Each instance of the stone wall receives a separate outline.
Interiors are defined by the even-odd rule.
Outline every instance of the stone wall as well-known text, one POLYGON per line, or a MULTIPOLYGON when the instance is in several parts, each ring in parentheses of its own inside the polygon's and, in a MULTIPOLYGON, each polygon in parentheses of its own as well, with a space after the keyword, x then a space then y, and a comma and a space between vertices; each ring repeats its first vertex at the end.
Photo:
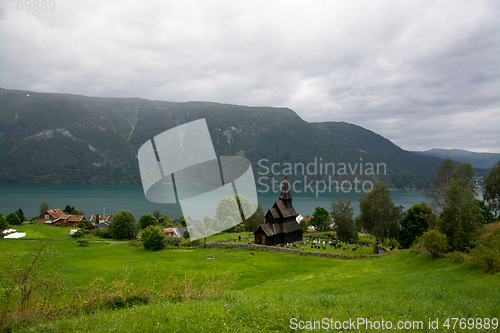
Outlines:
POLYGON ((294 254, 302 254, 313 255, 321 257, 351 258, 364 258, 381 256, 376 254, 354 255, 345 254, 325 253, 308 251, 292 249, 281 247, 277 247, 264 245, 254 244, 224 244, 220 242, 213 242, 211 243, 206 243, 202 246, 210 248, 214 247, 223 248, 243 248, 258 251, 271 251, 284 252, 294 254))

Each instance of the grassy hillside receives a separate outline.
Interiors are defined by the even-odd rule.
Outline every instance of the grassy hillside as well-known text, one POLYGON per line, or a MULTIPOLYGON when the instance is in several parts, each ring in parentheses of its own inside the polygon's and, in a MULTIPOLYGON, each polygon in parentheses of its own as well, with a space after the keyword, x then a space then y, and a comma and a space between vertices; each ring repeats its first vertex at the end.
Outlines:
MULTIPOLYGON (((0 182, 63 182, 86 183, 139 183, 140 179, 136 154, 141 145, 152 137, 176 126, 202 118, 206 119, 215 150, 218 155, 238 155, 247 157, 252 163, 255 175, 266 170, 259 167, 258 160, 266 159, 267 168, 274 163, 309 164, 316 159, 328 163, 373 163, 385 163, 387 172, 379 175, 357 176, 362 179, 382 180, 390 187, 427 187, 440 163, 439 158, 419 156, 403 150, 379 135, 356 125, 345 123, 307 123, 289 108, 250 107, 204 102, 177 103, 130 98, 97 98, 74 95, 48 94, 0 89, 0 182)), ((332 175, 334 180, 354 179, 355 174, 332 175)), ((326 175, 313 175, 308 179, 329 180, 326 175)), ((297 174, 288 179, 303 179, 303 174, 297 174)), ((285 177, 281 173, 275 177, 281 180, 285 177)))
MULTIPOLYGON (((394 326, 399 322, 424 323, 424 329, 414 331, 445 331, 443 326, 448 318, 498 318, 500 305, 500 273, 484 276, 480 271, 465 264, 455 264, 447 258, 431 260, 430 256, 413 250, 398 252, 379 257, 349 260, 296 255, 274 252, 205 248, 177 250, 148 251, 122 243, 93 242, 87 247, 79 247, 69 235, 69 228, 56 228, 39 225, 29 225, 18 228, 28 234, 25 240, 0 240, 0 267, 4 267, 13 251, 21 257, 39 249, 42 241, 52 238, 50 263, 64 275, 64 280, 69 289, 65 295, 87 295, 82 291, 100 276, 112 285, 112 281, 123 281, 123 276, 129 274, 127 280, 137 288, 146 283, 160 292, 164 284, 171 284, 173 275, 182 282, 186 275, 202 280, 212 276, 219 277, 229 270, 233 285, 229 292, 213 297, 207 296, 195 301, 168 297, 154 298, 149 305, 136 305, 118 310, 93 310, 81 300, 82 310, 75 309, 67 315, 62 311, 51 320, 16 326, 15 332, 33 332, 62 331, 66 332, 157 331, 179 332, 228 331, 250 332, 261 331, 290 331, 290 320, 321 321, 326 318, 341 322, 363 318, 375 321, 391 321, 394 326), (440 325, 438 330, 428 330, 428 323, 437 319, 440 325), (150 268, 154 270, 154 279, 143 278, 150 268)), ((496 331, 492 328, 485 330, 474 327, 471 332, 496 331)), ((361 326, 360 331, 375 332, 379 329, 366 330, 361 326)), ((446 331, 462 331, 457 327, 446 331)))

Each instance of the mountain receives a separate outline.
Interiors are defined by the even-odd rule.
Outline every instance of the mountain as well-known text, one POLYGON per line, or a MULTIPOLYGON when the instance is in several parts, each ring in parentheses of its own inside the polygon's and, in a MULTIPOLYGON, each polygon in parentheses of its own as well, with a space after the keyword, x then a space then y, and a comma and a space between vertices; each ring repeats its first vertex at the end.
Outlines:
POLYGON ((415 151, 413 152, 422 156, 432 156, 441 158, 450 157, 451 159, 460 163, 465 162, 471 163, 474 168, 485 169, 492 169, 496 162, 500 160, 500 153, 481 153, 473 152, 465 150, 457 149, 442 149, 434 148, 429 150, 423 151, 415 151))
POLYGON ((138 150, 145 141, 164 131, 194 120, 205 118, 209 129, 216 153, 222 156, 243 155, 251 161, 257 181, 262 184, 268 184, 274 179, 281 182, 288 171, 293 170, 287 179, 305 182, 300 168, 318 168, 315 175, 308 175, 306 181, 352 181, 356 179, 373 181, 380 180, 393 188, 415 187, 420 188, 428 186, 441 162, 441 158, 422 156, 403 150, 378 134, 356 125, 340 122, 309 123, 300 118, 295 112, 287 108, 251 107, 205 102, 187 102, 183 103, 147 100, 138 98, 99 98, 76 95, 40 93, 0 89, 0 182, 126 183, 140 183, 137 155, 138 150), (374 172, 379 165, 379 173, 374 172))

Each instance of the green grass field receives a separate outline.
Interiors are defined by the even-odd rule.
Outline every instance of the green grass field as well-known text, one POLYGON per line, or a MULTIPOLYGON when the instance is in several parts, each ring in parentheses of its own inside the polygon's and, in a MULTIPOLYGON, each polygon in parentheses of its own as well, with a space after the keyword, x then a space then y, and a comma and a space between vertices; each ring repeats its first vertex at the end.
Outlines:
MULTIPOLYGON (((13 253, 23 256, 40 249, 42 241, 53 239, 49 244, 50 249, 56 251, 44 265, 54 265, 64 275, 69 295, 86 286, 97 277, 102 276, 111 281, 122 276, 125 268, 129 274, 129 281, 137 286, 143 283, 146 272, 152 268, 155 285, 163 284, 173 275, 183 278, 187 274, 219 276, 228 270, 235 280, 231 291, 220 297, 183 301, 164 300, 119 310, 103 310, 87 314, 78 312, 49 321, 23 324, 14 327, 14 331, 27 332, 145 332, 159 331, 178 332, 253 332, 258 331, 271 332, 296 331, 291 328, 291 320, 303 321, 302 328, 310 321, 332 320, 341 322, 363 318, 373 321, 391 321, 395 332, 398 321, 424 323, 424 329, 402 331, 428 331, 432 332, 463 331, 459 326, 447 328, 443 326, 447 318, 500 318, 500 274, 483 275, 480 270, 444 258, 432 260, 428 254, 422 254, 415 250, 401 251, 378 257, 351 259, 323 258, 310 255, 294 255, 285 253, 239 249, 208 248, 149 251, 123 243, 92 242, 86 247, 79 246, 69 234, 70 228, 57 228, 40 225, 24 225, 16 229, 27 233, 27 238, 16 240, 0 239, 0 267, 4 267, 13 253), (428 329, 428 323, 437 319, 440 325, 438 330, 428 329)), ((385 330, 367 329, 364 325, 355 331, 380 332, 385 330)), ((493 329, 477 329, 475 321, 474 328, 466 331, 498 331, 493 329)))

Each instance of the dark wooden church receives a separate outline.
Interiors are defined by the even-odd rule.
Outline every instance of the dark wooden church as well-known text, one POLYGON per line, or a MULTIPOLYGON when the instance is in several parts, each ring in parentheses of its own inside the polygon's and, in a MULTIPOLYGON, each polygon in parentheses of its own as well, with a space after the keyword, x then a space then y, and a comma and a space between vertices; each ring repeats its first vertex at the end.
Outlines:
POLYGON ((273 207, 269 209, 265 216, 265 223, 259 226, 254 233, 255 237, 255 244, 269 245, 273 246, 279 244, 290 243, 302 240, 303 233, 300 225, 296 220, 297 214, 292 205, 292 198, 289 185, 286 178, 278 201, 275 201, 273 207))

